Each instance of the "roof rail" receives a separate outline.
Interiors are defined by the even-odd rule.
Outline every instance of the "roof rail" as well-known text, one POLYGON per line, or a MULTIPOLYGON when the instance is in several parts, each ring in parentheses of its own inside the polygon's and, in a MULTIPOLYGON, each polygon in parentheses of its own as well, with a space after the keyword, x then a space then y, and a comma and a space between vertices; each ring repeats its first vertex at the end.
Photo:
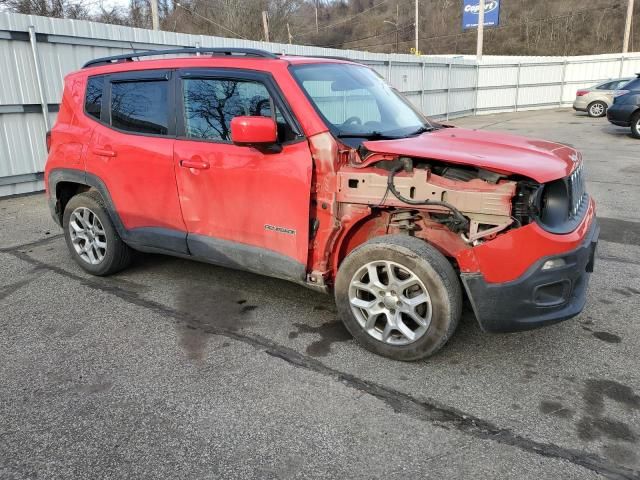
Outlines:
POLYGON ((346 61, 354 63, 362 63, 362 61, 346 57, 340 56, 321 55, 305 54, 294 54, 283 53, 278 55, 293 57, 297 57, 316 58, 332 60, 337 60, 346 61))
POLYGON ((134 58, 163 55, 176 54, 193 54, 232 55, 243 55, 252 57, 267 58, 274 59, 279 57, 275 54, 263 50, 247 48, 207 48, 185 47, 184 48, 163 50, 150 50, 100 58, 92 60, 84 64, 82 68, 84 68, 114 63, 134 61, 134 58))

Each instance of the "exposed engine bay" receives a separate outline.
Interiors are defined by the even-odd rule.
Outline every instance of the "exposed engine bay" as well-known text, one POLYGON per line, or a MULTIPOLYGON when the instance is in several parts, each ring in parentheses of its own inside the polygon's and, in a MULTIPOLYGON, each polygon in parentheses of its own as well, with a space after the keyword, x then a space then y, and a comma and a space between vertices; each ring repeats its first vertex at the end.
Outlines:
POLYGON ((367 205, 372 208, 391 208, 393 221, 400 228, 411 232, 420 228, 417 220, 440 223, 458 235, 469 245, 476 245, 495 236, 512 225, 521 223, 514 215, 514 207, 518 189, 518 182, 510 179, 505 175, 473 167, 445 165, 423 159, 401 157, 395 160, 385 160, 367 165, 368 168, 345 166, 338 171, 338 202, 367 205), (407 205, 415 206, 415 210, 407 209, 407 205))

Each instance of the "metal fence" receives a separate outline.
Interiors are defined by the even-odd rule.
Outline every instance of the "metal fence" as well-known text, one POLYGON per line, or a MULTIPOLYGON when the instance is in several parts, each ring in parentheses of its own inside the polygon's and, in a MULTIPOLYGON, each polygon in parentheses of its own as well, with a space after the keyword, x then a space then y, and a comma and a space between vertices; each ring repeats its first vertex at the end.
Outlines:
POLYGON ((64 20, 0 12, 0 67, 2 74, 0 93, 0 196, 43 190, 42 172, 46 155, 44 140, 46 131, 55 120, 62 92, 62 78, 90 59, 140 50, 190 46, 259 48, 279 53, 302 55, 322 55, 347 57, 369 65, 377 71, 427 115, 437 118, 450 118, 472 114, 567 105, 572 101, 576 89, 610 78, 640 72, 640 54, 561 58, 553 57, 487 57, 479 64, 471 57, 393 55, 293 45, 154 31, 75 20, 64 20))

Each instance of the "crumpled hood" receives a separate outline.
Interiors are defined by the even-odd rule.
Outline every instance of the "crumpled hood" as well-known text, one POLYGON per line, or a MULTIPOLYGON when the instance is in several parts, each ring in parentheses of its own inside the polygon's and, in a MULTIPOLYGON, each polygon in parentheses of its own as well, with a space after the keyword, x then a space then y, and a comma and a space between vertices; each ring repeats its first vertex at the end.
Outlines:
POLYGON ((364 147, 371 152, 438 160, 451 163, 478 167, 506 174, 516 174, 530 178, 540 183, 544 183, 568 176, 575 169, 582 155, 571 147, 552 142, 490 131, 465 129, 457 128, 444 128, 417 136, 403 139, 370 141, 364 142, 364 147))

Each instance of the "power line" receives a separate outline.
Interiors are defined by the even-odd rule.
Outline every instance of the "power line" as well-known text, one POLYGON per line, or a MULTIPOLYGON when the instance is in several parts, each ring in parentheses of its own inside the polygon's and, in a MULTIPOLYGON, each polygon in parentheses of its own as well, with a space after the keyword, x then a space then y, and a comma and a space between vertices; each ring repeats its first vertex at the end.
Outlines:
MULTIPOLYGON (((319 30, 324 30, 347 22, 355 18, 382 5, 386 3, 391 0, 384 0, 368 8, 345 19, 339 21, 319 28, 319 30)), ((315 32, 315 28, 303 31, 301 34, 297 34, 296 36, 308 36, 315 32), (304 33, 306 32, 312 32, 310 33, 304 33)))
POLYGON ((231 33, 237 37, 239 37, 246 40, 250 40, 248 38, 227 28, 200 14, 185 7, 181 4, 180 3, 176 3, 176 7, 177 6, 192 14, 193 15, 197 16, 210 23, 226 31, 231 33))
POLYGON ((338 46, 356 42, 372 38, 388 36, 397 32, 401 32, 413 27, 413 23, 380 34, 371 35, 352 40, 350 40, 334 44, 322 46, 325 48, 330 48, 338 46))

